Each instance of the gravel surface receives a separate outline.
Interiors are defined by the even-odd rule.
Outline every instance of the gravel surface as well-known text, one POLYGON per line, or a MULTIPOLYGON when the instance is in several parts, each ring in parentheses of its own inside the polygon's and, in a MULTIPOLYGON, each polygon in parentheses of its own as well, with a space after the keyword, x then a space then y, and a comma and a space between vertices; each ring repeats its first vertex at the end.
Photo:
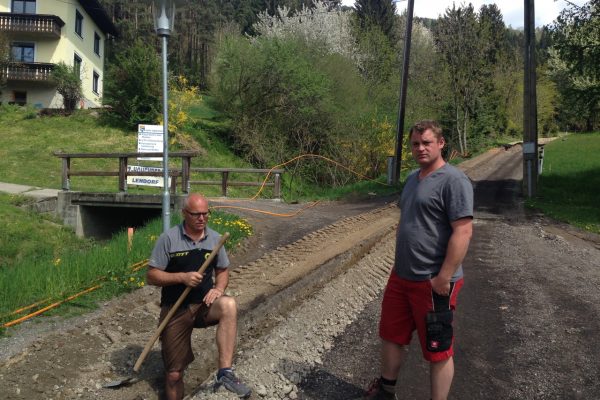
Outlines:
MULTIPOLYGON (((451 399, 600 399, 600 335, 600 238, 523 210, 520 192, 521 147, 504 149, 498 149, 461 165, 476 185, 476 208, 474 237, 465 264, 466 284, 460 296, 456 321, 456 372, 451 399)), ((255 225, 256 233, 233 258, 237 264, 228 293, 236 296, 240 305, 240 330, 236 366, 239 375, 254 388, 253 399, 352 399, 360 396, 365 385, 378 373, 379 343, 377 332, 381 294, 393 261, 394 228, 400 214, 389 198, 350 203, 323 203, 293 217, 274 219, 242 212, 255 225)), ((0 340, 0 393, 7 399, 53 398, 150 399, 161 398, 163 373, 157 346, 143 365, 139 382, 117 390, 102 389, 101 384, 120 375, 127 375, 146 341, 156 326, 158 290, 148 287, 122 298, 113 300, 91 314, 64 322, 45 319, 14 330, 14 336, 0 340)), ((195 359, 185 377, 187 398, 227 399, 236 398, 222 390, 212 394, 209 385, 215 367, 214 328, 194 332, 195 359)), ((416 342, 408 350, 407 366, 399 375, 399 398, 429 399, 428 366, 423 360, 416 342)), ((261 202, 252 206, 288 214, 304 206, 261 202)), ((213 204, 232 204, 221 199, 213 204)))

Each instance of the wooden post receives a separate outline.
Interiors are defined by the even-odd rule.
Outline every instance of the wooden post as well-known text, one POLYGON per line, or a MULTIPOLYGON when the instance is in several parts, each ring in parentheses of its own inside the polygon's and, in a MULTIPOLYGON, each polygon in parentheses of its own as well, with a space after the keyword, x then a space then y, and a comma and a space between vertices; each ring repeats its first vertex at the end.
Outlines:
POLYGON ((128 161, 127 157, 119 157, 119 191, 124 192, 128 191, 127 190, 127 167, 128 161))
POLYGON ((223 171, 222 174, 222 195, 225 197, 227 197, 227 192, 228 174, 230 172, 226 171, 223 171))
POLYGON ((70 189, 70 157, 63 157, 62 162, 62 190, 67 191, 71 190, 70 189))
POLYGON ((176 172, 171 170, 170 173, 173 176, 170 176, 171 180, 171 184, 170 189, 171 194, 175 195, 176 194, 177 186, 177 174, 172 174, 172 172, 176 172))
POLYGON ((182 192, 186 195, 189 191, 189 185, 190 165, 190 161, 191 157, 187 156, 183 156, 182 159, 182 192))
POLYGON ((523 127, 523 186, 524 194, 529 198, 535 197, 537 191, 538 169, 538 160, 537 110, 536 77, 536 63, 535 54, 536 50, 535 37, 535 23, 534 0, 524 0, 524 29, 525 33, 524 76, 524 99, 523 104, 524 110, 523 127))
POLYGON ((275 173, 274 182, 273 194, 275 199, 280 199, 281 197, 280 193, 281 193, 280 187, 281 185, 280 173, 275 173))

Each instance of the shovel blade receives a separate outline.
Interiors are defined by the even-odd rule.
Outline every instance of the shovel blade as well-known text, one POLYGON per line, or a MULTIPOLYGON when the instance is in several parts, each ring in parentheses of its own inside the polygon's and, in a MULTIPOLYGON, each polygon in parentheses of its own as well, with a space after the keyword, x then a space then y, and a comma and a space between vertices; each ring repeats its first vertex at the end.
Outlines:
POLYGON ((110 388, 115 389, 124 386, 132 384, 140 380, 139 379, 138 377, 129 376, 131 377, 127 377, 120 379, 108 382, 101 387, 106 388, 110 388))

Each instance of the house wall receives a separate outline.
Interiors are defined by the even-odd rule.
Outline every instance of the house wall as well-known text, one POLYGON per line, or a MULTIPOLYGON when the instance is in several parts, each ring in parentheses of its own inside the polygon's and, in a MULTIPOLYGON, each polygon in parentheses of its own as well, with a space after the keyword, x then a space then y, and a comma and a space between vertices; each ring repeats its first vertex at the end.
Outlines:
MULTIPOLYGON (((79 106, 84 108, 100 106, 103 86, 104 70, 104 53, 106 36, 98 27, 77 1, 66 2, 59 0, 38 0, 36 4, 36 14, 56 15, 66 23, 61 29, 61 40, 40 38, 35 36, 23 37, 23 41, 35 43, 35 62, 58 63, 62 61, 69 65, 73 65, 75 53, 81 58, 81 74, 83 99, 79 106), (75 32, 76 10, 83 16, 82 35, 80 36, 75 32), (100 55, 94 54, 94 32, 100 37, 100 55), (95 71, 99 76, 97 94, 93 90, 93 77, 95 71)), ((28 103, 53 108, 62 106, 62 95, 49 95, 49 88, 38 88, 34 86, 27 89, 28 103)), ((12 101, 12 91, 25 89, 26 85, 13 85, 3 88, 1 97, 3 102, 12 101)), ((0 0, 0 12, 10 12, 11 0, 0 0)), ((12 41, 22 40, 13 37, 12 41)))

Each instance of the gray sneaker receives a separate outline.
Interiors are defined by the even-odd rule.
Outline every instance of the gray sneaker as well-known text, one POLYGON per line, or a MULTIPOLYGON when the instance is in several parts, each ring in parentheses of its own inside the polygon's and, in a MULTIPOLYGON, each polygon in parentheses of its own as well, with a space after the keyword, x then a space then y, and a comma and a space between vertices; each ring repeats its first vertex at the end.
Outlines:
POLYGON ((213 388, 215 392, 222 386, 223 386, 229 391, 236 394, 240 398, 247 399, 252 393, 251 389, 242 382, 240 380, 235 374, 232 369, 231 371, 227 371, 219 378, 215 377, 215 382, 213 388))

